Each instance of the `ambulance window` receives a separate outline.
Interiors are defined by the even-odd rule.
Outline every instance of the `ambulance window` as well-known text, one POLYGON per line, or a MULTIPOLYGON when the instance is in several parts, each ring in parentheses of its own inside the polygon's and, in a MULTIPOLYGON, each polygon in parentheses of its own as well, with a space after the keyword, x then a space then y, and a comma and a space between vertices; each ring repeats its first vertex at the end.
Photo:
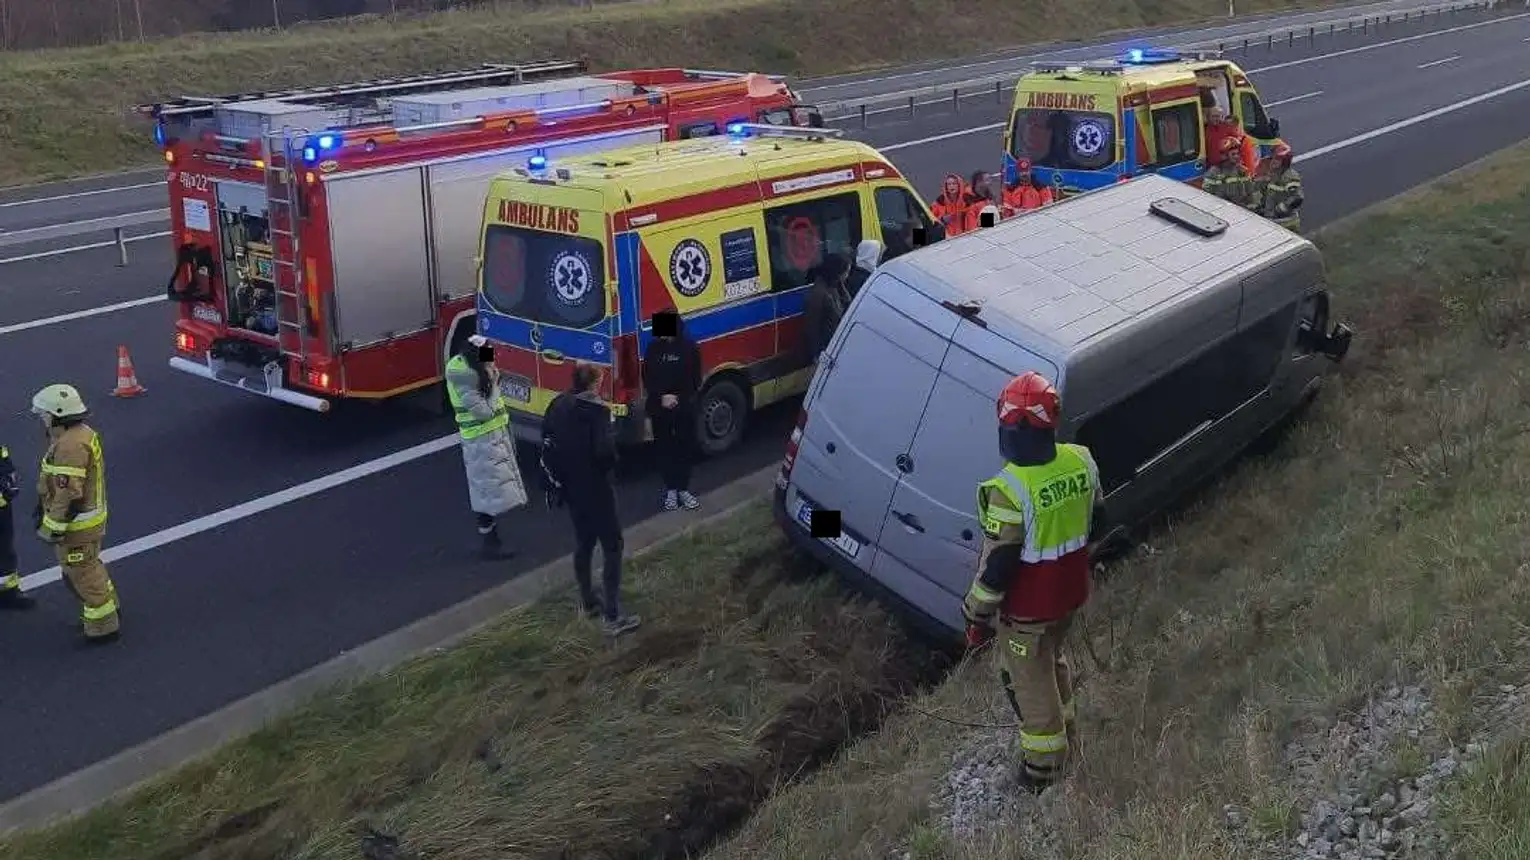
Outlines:
POLYGON ((923 226, 927 231, 934 225, 918 202, 908 190, 897 186, 885 186, 876 189, 874 196, 880 225, 881 237, 885 250, 884 261, 913 250, 913 228, 923 226))
POLYGON ((520 319, 573 328, 586 327, 606 318, 605 264, 600 243, 588 238, 491 224, 485 233, 481 286, 486 301, 497 312, 520 319))
POLYGON ((1270 137, 1269 119, 1263 107, 1256 96, 1251 91, 1241 91, 1239 95, 1240 107, 1245 133, 1255 137, 1270 137))
POLYGON ((681 128, 679 139, 688 139, 715 136, 720 132, 716 123, 711 120, 687 125, 681 128))
POLYGON ((1152 111, 1153 127, 1158 156, 1157 161, 1147 167, 1151 169, 1158 169, 1197 159, 1201 154, 1201 126, 1196 103, 1187 103, 1152 111))
POLYGON ((1011 131, 1011 155, 1017 158, 1028 158, 1035 166, 1066 169, 1099 170, 1115 162, 1117 145, 1114 115, 1099 112, 1027 108, 1015 111, 1011 131))
POLYGON ((812 281, 814 271, 829 253, 838 253, 850 262, 863 235, 859 193, 849 192, 770 208, 764 212, 770 258, 772 291, 782 291, 804 286, 812 281))

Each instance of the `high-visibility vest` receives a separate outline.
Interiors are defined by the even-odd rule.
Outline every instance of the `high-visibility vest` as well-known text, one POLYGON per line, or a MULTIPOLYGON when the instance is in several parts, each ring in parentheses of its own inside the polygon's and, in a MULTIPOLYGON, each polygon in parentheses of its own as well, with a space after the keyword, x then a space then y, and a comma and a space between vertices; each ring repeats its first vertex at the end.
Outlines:
POLYGON ((57 520, 46 514, 50 498, 43 499, 45 513, 41 525, 55 532, 80 532, 105 526, 108 511, 106 497, 104 459, 99 434, 87 427, 81 429, 88 434, 85 444, 89 453, 88 465, 84 467, 55 464, 52 459, 58 445, 77 429, 71 428, 51 444, 44 456, 40 467, 41 481, 50 493, 58 491, 51 478, 61 476, 81 479, 84 483, 84 492, 78 503, 78 510, 66 521, 57 520))
POLYGON ((1057 559, 1087 547, 1095 494, 1094 479, 1083 449, 1078 445, 1060 444, 1056 446, 1057 454, 1050 463, 1023 466, 1009 463, 996 476, 979 484, 978 509, 984 530, 995 534, 1004 524, 1019 525, 1026 529, 1021 559, 1023 563, 1034 564, 1057 559), (988 504, 988 490, 997 490, 1009 503, 1011 509, 996 508, 988 504))
POLYGON ((462 355, 456 355, 448 362, 446 376, 447 390, 460 436, 464 439, 473 439, 509 426, 508 406, 502 392, 496 390, 492 392, 495 413, 488 419, 479 419, 464 404, 463 394, 459 389, 459 382, 471 378, 472 384, 476 386, 477 374, 462 355))

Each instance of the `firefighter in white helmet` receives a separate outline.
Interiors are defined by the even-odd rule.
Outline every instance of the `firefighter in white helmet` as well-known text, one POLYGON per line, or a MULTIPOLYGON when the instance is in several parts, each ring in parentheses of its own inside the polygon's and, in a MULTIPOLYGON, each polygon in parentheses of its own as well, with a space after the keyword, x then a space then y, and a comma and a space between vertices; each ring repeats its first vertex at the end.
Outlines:
POLYGON ((67 586, 82 604, 83 632, 89 642, 104 642, 118 638, 120 625, 117 595, 100 555, 107 517, 104 464, 99 434, 84 422, 89 413, 78 391, 70 385, 54 384, 39 390, 32 399, 32 411, 44 424, 49 442, 42 461, 38 481, 39 504, 33 516, 39 537, 53 546, 67 586))

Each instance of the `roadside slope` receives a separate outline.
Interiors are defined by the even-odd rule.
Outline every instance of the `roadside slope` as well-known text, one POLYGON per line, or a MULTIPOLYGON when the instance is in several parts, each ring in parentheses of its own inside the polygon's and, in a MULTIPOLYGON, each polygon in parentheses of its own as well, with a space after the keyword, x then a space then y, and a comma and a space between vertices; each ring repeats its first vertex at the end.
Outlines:
POLYGON ((1152 532, 1137 553, 1111 567, 1073 637, 1072 659, 1085 675, 1080 703, 1083 755, 1069 783, 1040 802, 1018 799, 1007 770, 1014 717, 1001 700, 990 659, 972 662, 802 785, 777 795, 711 858, 961 858, 1049 856, 1083 860, 1286 857, 1436 856, 1453 844, 1474 858, 1524 857, 1530 810, 1524 617, 1530 610, 1530 525, 1523 506, 1530 489, 1530 356, 1530 147, 1521 145, 1325 231, 1319 240, 1327 256, 1336 317, 1356 323, 1355 348, 1310 415, 1268 455, 1247 461, 1152 532), (1504 750, 1475 763, 1501 737, 1504 750))
MULTIPOLYGON (((878 65, 961 55, 1018 43, 1088 36, 1111 30, 1182 22, 1226 15, 1226 0, 631 0, 587 9, 498 4, 488 10, 452 11, 395 21, 373 17, 297 27, 285 32, 201 33, 168 40, 68 50, 0 52, 0 184, 34 181, 149 162, 156 157, 147 127, 129 116, 131 104, 182 95, 253 91, 468 66, 477 63, 587 56, 596 68, 680 65, 822 75, 878 65)), ((1293 0, 1239 0, 1242 14, 1316 4, 1293 0)))

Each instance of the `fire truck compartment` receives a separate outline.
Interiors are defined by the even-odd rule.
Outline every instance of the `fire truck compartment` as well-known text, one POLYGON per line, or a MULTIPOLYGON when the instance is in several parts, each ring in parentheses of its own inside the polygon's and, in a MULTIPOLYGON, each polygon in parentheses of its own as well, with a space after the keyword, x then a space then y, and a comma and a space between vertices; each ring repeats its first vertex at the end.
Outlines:
POLYGON ((428 93, 396 97, 392 104, 394 124, 401 127, 447 122, 472 117, 520 109, 564 108, 598 103, 604 100, 634 95, 638 90, 631 82, 595 77, 572 77, 524 84, 428 93))
POLYGON ((423 169, 416 166, 334 177, 325 182, 333 269, 334 325, 338 342, 352 349, 435 326, 436 309, 430 286, 429 254, 423 169))
POLYGON ((224 180, 216 185, 219 239, 226 276, 223 310, 229 325, 267 336, 276 336, 278 328, 275 313, 275 278, 269 219, 269 204, 263 186, 224 180))

